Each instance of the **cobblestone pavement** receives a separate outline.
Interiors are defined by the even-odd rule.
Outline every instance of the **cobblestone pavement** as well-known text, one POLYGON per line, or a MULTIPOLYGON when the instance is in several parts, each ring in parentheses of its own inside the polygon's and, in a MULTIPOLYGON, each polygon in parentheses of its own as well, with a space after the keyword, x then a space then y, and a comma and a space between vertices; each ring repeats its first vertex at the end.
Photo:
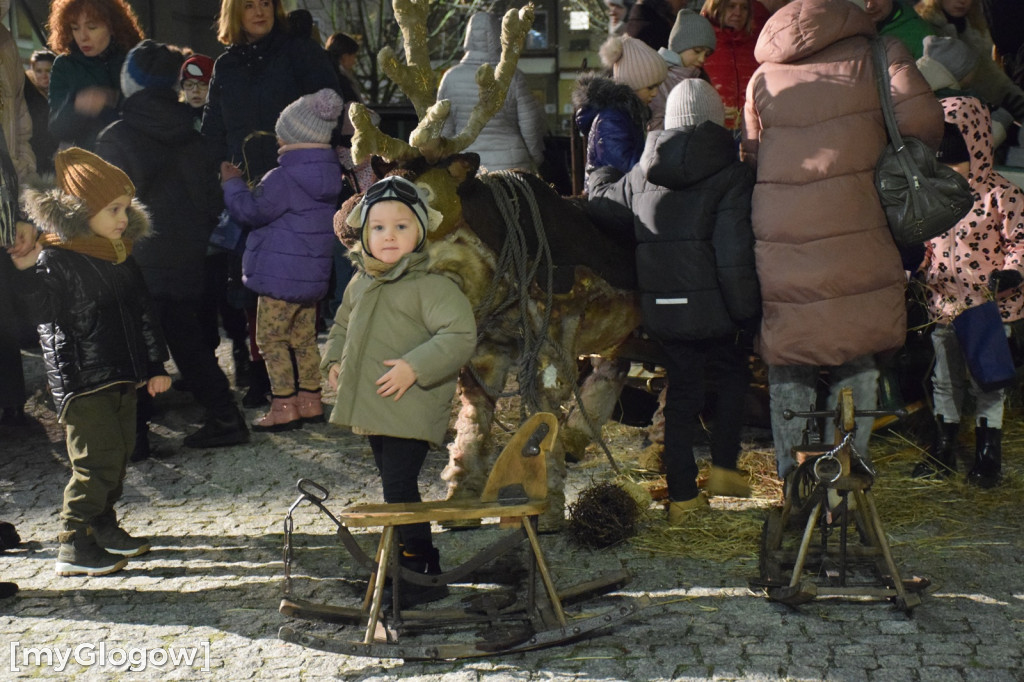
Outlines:
MULTIPOLYGON (((882 604, 817 600, 796 610, 770 602, 746 586, 756 569, 749 561, 711 562, 651 555, 627 543, 604 551, 583 550, 560 535, 541 536, 553 573, 561 583, 576 583, 625 565, 635 577, 624 589, 588 604, 587 609, 614 606, 626 598, 649 596, 650 606, 625 623, 583 641, 527 653, 458 662, 411 662, 325 653, 278 640, 278 628, 292 622, 276 611, 282 592, 282 522, 301 476, 329 486, 333 510, 355 501, 380 501, 378 480, 364 441, 326 425, 283 434, 255 435, 250 445, 209 451, 189 451, 180 446, 181 437, 200 416, 180 393, 163 395, 154 429, 158 456, 130 467, 122 506, 124 526, 152 538, 153 550, 116 575, 99 578, 58 578, 53 574, 59 506, 68 468, 60 429, 45 406, 38 354, 25 353, 35 421, 28 429, 0 431, 0 518, 15 523, 24 541, 23 548, 0 556, 0 576, 22 586, 19 595, 0 603, 0 679, 240 679, 607 680, 730 679, 871 680, 1024 680, 1021 517, 990 520, 1006 532, 984 561, 956 562, 928 556, 898 557, 934 583, 911 618, 882 604), (195 650, 193 664, 164 662, 163 655, 185 654, 195 650), (74 653, 64 668, 56 654, 74 653)), ((333 537, 331 523, 305 508, 297 514, 297 591, 321 598, 346 597, 354 603, 362 586, 333 537)), ((439 532, 436 541, 445 557, 456 557, 489 531, 439 532)), ((444 494, 438 476, 446 456, 432 451, 422 478, 429 498, 444 494)), ((570 497, 606 471, 600 466, 570 467, 570 497)), ((350 627, 341 635, 359 638, 350 627)))

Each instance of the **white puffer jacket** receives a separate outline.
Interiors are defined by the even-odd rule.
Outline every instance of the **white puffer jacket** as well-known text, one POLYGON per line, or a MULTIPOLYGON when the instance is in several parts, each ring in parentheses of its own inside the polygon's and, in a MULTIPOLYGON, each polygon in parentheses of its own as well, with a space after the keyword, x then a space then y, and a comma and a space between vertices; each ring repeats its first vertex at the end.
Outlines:
MULTIPOLYGON (((485 126, 477 138, 466 150, 480 155, 482 167, 489 171, 505 170, 519 168, 535 171, 543 159, 545 124, 544 113, 540 104, 528 89, 524 75, 517 69, 512 79, 504 106, 485 126)), ((464 128, 479 97, 479 90, 475 80, 475 74, 480 65, 486 63, 496 67, 500 58, 500 19, 494 15, 481 12, 470 17, 464 42, 465 54, 459 64, 451 68, 442 78, 437 96, 438 100, 447 99, 451 102, 451 109, 442 132, 445 137, 453 137, 464 128)))

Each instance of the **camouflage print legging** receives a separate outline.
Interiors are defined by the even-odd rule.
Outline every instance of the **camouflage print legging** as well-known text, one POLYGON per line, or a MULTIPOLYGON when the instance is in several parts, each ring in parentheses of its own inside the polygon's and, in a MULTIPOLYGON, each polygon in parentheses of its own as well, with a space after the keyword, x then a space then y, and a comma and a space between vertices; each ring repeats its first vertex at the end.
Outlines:
POLYGON ((273 396, 286 397, 294 394, 297 390, 320 391, 320 374, 319 367, 321 359, 316 341, 316 305, 312 303, 292 303, 260 295, 257 307, 256 342, 265 360, 273 396), (290 351, 294 354, 298 383, 296 388, 290 351))

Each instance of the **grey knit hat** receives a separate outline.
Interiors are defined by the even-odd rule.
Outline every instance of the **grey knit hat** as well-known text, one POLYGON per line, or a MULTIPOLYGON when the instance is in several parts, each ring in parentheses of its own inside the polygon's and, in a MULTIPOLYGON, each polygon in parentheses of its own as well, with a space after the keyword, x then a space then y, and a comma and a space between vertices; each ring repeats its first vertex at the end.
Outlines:
POLYGON ((699 78, 689 78, 681 81, 674 87, 667 98, 665 118, 665 129, 671 129, 699 125, 708 120, 723 126, 725 121, 724 106, 720 96, 713 86, 699 78))
POLYGON ((333 89, 325 88, 315 93, 301 97, 286 107, 279 116, 275 128, 276 135, 286 144, 309 143, 326 144, 330 142, 332 132, 338 123, 338 118, 343 110, 343 101, 333 89))
POLYGON ((685 50, 704 46, 712 51, 716 48, 716 36, 713 27, 709 21, 698 13, 691 10, 683 9, 678 12, 675 22, 670 34, 668 47, 672 52, 681 53, 685 50))
POLYGON ((609 37, 600 47, 600 56, 604 65, 612 70, 613 81, 627 85, 634 90, 652 86, 658 86, 667 76, 667 67, 663 58, 643 41, 626 35, 609 37))
POLYGON ((959 81, 963 80, 977 67, 979 58, 976 52, 964 42, 956 38, 941 36, 925 36, 923 43, 924 49, 923 54, 941 64, 959 81))

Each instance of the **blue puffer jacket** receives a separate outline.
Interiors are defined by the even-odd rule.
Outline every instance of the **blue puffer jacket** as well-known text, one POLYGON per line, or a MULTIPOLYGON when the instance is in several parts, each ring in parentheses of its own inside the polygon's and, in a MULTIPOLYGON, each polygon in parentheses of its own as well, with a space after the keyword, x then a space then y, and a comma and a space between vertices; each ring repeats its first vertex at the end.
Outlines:
POLYGON ((342 187, 341 167, 333 149, 326 145, 314 148, 283 149, 278 168, 271 170, 251 193, 241 177, 224 182, 225 203, 231 216, 239 222, 253 228, 247 238, 243 262, 243 280, 246 286, 257 294, 295 303, 307 303, 319 300, 326 293, 332 262, 332 250, 334 242, 333 217, 342 187))
POLYGON ((282 110, 301 96, 329 87, 340 92, 336 73, 326 52, 311 40, 293 36, 276 27, 269 35, 253 43, 232 45, 216 61, 202 124, 202 134, 209 142, 216 160, 229 160, 244 167, 250 179, 256 180, 276 165, 277 151, 274 130, 277 119, 282 110), (246 145, 245 138, 258 130, 271 134, 254 138, 246 145))
POLYGON ((629 86, 592 74, 580 77, 572 96, 578 128, 587 138, 586 178, 596 168, 610 166, 626 174, 639 160, 644 149, 644 131, 651 112, 637 97, 629 86))

